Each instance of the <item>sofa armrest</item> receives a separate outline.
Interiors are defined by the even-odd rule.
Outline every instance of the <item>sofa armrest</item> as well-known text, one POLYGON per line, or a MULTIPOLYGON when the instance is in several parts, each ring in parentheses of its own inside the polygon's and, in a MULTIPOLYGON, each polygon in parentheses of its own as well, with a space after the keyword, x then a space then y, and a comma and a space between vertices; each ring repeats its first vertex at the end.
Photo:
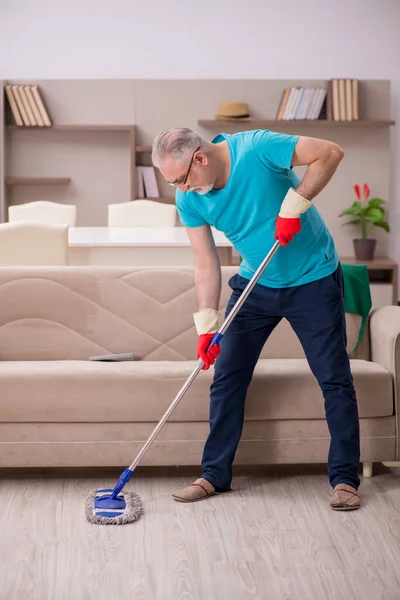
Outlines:
POLYGON ((393 375, 394 397, 394 409, 396 417, 396 459, 400 460, 399 438, 400 426, 400 318, 400 306, 385 306, 372 311, 369 318, 371 360, 385 367, 393 375))

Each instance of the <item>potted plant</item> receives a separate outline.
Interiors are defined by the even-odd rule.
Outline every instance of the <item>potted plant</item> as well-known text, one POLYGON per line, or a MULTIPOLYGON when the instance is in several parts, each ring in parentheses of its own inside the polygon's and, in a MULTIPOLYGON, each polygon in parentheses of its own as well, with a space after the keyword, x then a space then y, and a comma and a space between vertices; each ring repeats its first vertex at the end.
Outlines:
POLYGON ((388 223, 385 219, 384 209, 382 207, 384 200, 376 197, 369 199, 370 191, 368 185, 364 183, 363 190, 363 200, 361 197, 360 190, 360 186, 356 184, 353 187, 357 198, 350 207, 344 210, 340 215, 340 217, 345 215, 353 217, 343 225, 359 225, 361 229, 361 238, 353 239, 354 252, 357 260, 372 260, 374 256, 377 239, 368 237, 371 230, 375 227, 380 227, 389 233, 390 229, 388 223))

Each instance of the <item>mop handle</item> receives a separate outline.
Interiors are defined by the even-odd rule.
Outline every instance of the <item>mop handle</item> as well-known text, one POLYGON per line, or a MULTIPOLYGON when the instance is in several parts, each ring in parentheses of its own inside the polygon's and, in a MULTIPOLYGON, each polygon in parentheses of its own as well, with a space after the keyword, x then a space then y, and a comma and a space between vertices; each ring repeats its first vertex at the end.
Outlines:
MULTIPOLYGON (((280 245, 280 241, 276 241, 267 255, 256 271, 251 279, 220 328, 216 333, 210 344, 211 345, 219 343, 230 324, 237 314, 241 307, 256 284, 267 266, 269 264, 280 245)), ((199 359, 198 364, 180 390, 177 395, 168 408, 155 428, 147 441, 129 468, 132 473, 142 457, 148 449, 186 392, 205 364, 202 359, 199 359)))

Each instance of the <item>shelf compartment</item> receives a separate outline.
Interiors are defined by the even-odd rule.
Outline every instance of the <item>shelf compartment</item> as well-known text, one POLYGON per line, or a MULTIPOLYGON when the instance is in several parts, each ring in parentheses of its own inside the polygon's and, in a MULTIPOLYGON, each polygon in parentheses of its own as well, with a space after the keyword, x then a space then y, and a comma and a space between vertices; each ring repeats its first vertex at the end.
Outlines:
POLYGON ((86 124, 55 124, 50 127, 26 126, 6 125, 6 130, 41 131, 74 131, 78 132, 82 131, 95 132, 131 132, 135 126, 127 124, 86 124))
POLYGON ((302 125, 313 127, 323 126, 343 128, 347 127, 351 128, 368 127, 386 127, 395 125, 395 121, 388 119, 365 120, 343 121, 337 121, 324 119, 310 120, 272 120, 254 119, 251 121, 240 121, 232 119, 228 120, 210 119, 203 119, 198 120, 198 124, 204 127, 216 127, 223 128, 224 124, 240 126, 244 125, 247 128, 251 127, 268 128, 271 126, 302 125))
POLYGON ((65 177, 5 177, 5 184, 9 186, 24 185, 49 185, 68 184, 71 180, 71 178, 65 177))

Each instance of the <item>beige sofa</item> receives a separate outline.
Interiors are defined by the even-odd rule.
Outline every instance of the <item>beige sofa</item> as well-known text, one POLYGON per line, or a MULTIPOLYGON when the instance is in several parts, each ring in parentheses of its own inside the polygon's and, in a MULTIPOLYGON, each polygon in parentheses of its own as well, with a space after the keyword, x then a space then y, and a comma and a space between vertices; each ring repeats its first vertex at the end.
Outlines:
MULTIPOLYGON (((65 267, 2 267, 0 271, 0 467, 107 466, 128 466, 196 364, 195 354, 196 338, 192 317, 196 302, 192 268, 65 267), (134 362, 106 363, 88 361, 89 356, 133 351, 138 359, 134 362)), ((286 321, 282 321, 265 346, 249 389, 243 434, 235 464, 302 463, 326 462, 329 442, 322 395, 310 371, 297 338, 286 321)), ((398 431, 399 427, 400 307, 388 306, 372 312, 364 337, 351 362, 357 390, 361 428, 361 459, 367 466, 366 475, 373 461, 399 461, 398 431)), ((208 428, 210 372, 201 372, 144 458, 142 465, 199 465, 208 428)), ((223 267, 221 316, 231 291, 227 283, 238 267, 223 267)), ((347 314, 349 348, 353 347, 358 334, 359 316, 347 314)))

